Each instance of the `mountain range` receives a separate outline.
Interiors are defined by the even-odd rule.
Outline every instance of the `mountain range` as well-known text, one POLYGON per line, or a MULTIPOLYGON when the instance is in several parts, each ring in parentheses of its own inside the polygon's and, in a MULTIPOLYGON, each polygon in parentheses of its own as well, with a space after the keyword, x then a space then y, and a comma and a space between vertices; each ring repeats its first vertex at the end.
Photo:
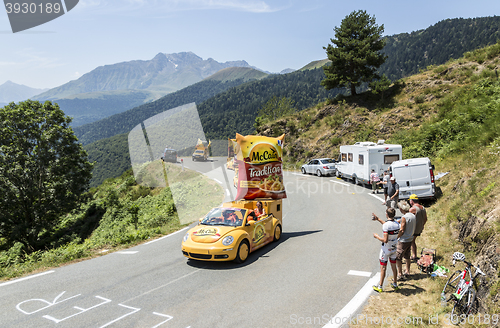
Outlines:
MULTIPOLYGON (((171 54, 158 53, 152 60, 136 60, 98 67, 75 80, 37 95, 36 99, 43 101, 48 100, 58 103, 60 107, 65 113, 73 118, 72 126, 75 127, 103 119, 110 116, 158 99, 168 94, 184 88, 203 80, 224 69, 234 67, 259 70, 249 65, 245 60, 231 61, 221 63, 211 58, 205 60, 190 51, 171 54)), ((261 75, 268 75, 262 71, 261 75)))
POLYGON ((0 106, 4 106, 11 102, 17 102, 25 100, 48 90, 49 89, 39 89, 33 88, 23 85, 17 84, 9 80, 4 83, 0 86, 0 106))
POLYGON ((211 58, 205 60, 191 52, 183 52, 172 54, 159 53, 150 60, 136 60, 98 67, 90 72, 85 74, 76 80, 69 82, 38 95, 38 99, 54 100, 69 97, 77 94, 121 90, 146 90, 157 95, 163 95, 173 92, 200 81, 222 69, 229 67, 251 67, 245 60, 220 63, 211 58))

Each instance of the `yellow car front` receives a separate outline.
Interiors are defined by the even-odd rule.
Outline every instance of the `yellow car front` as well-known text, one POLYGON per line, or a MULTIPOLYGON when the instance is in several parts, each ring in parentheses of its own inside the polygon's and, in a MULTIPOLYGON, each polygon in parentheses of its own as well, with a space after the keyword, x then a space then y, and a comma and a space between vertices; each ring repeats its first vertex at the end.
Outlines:
POLYGON ((182 247, 183 255, 189 258, 197 260, 216 261, 230 261, 236 259, 237 248, 241 239, 243 231, 233 227, 217 226, 208 227, 204 225, 197 225, 197 226, 189 230, 183 238, 182 247))
MULTIPOLYGON (((183 255, 192 259, 210 261, 230 261, 236 259, 241 241, 249 238, 244 225, 247 210, 239 208, 222 208, 213 208, 205 217, 201 219, 199 224, 187 232, 183 239, 182 248, 183 255)), ((250 242, 247 242, 248 247, 250 242)))

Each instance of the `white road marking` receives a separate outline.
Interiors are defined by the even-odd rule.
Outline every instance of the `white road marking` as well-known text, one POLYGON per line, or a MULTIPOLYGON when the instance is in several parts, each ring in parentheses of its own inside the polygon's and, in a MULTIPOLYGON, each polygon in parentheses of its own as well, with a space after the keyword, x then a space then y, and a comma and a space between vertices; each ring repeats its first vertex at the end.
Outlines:
POLYGON ((159 290, 168 286, 178 281, 188 277, 206 268, 204 267, 203 267, 196 270, 186 274, 171 281, 165 284, 158 287, 154 288, 139 295, 133 297, 129 299, 122 303, 127 303, 131 301, 149 294, 155 291, 159 290))
POLYGON ((120 254, 129 255, 135 254, 139 252, 137 251, 117 251, 116 253, 120 254))
POLYGON ((348 275, 362 276, 366 277, 370 277, 372 273, 371 272, 359 271, 354 270, 350 270, 348 273, 348 275))
POLYGON ((384 199, 380 197, 376 194, 374 194, 370 193, 369 195, 381 201, 384 201, 384 199))
POLYGON ((42 316, 44 318, 55 322, 56 324, 83 313, 108 303, 113 302, 110 300, 100 296, 95 296, 95 298, 102 300, 102 302, 93 306, 89 308, 83 308, 76 306, 72 307, 75 309, 79 311, 64 318, 60 319, 54 317, 50 315, 46 315, 42 316))
POLYGON ((59 300, 63 295, 66 291, 64 291, 57 296, 56 296, 52 302, 42 299, 32 299, 26 300, 21 302, 16 305, 16 309, 23 313, 27 315, 31 315, 32 314, 51 307, 55 305, 77 297, 81 295, 82 294, 78 294, 67 298, 63 300, 59 300), (33 306, 30 307, 32 311, 28 312, 22 309, 21 306, 22 305, 26 303, 31 303, 29 302, 34 302, 38 303, 40 302, 46 304, 46 305, 42 307, 37 309, 33 309, 33 306))
POLYGON ((213 178, 213 180, 222 185, 222 182, 217 179, 213 178))
POLYGON ((170 234, 154 240, 148 242, 143 245, 145 245, 153 243, 169 237, 179 233, 189 228, 189 227, 189 226, 182 229, 170 234))
POLYGON ((348 184, 343 182, 333 180, 329 180, 329 181, 340 184, 345 186, 349 186, 352 184, 348 184))
POLYGON ((227 196, 230 196, 230 192, 229 189, 226 189, 226 192, 227 196))
POLYGON ((56 272, 52 270, 50 271, 49 271, 41 273, 26 277, 18 279, 5 282, 0 284, 0 288, 1 287, 15 283, 30 279, 34 278, 48 274, 50 274, 56 272))
POLYGON ((173 317, 168 315, 163 314, 155 312, 152 313, 155 315, 161 316, 168 319, 158 324, 151 328, 156 328, 160 326, 164 323, 165 323, 170 320, 174 318, 173 317))
MULTIPOLYGON (((135 308, 121 304, 118 304, 118 306, 121 306, 129 309, 133 311, 126 314, 100 327, 101 328, 107 327, 108 326, 122 319, 139 311, 141 310, 139 308, 135 308)), ((170 320, 169 318, 167 321, 170 320)))
POLYGON ((370 295, 373 292, 372 285, 377 284, 380 278, 380 272, 371 277, 367 282, 358 292, 345 307, 336 314, 323 328, 336 328, 349 323, 351 316, 354 315, 357 310, 365 301, 370 295))

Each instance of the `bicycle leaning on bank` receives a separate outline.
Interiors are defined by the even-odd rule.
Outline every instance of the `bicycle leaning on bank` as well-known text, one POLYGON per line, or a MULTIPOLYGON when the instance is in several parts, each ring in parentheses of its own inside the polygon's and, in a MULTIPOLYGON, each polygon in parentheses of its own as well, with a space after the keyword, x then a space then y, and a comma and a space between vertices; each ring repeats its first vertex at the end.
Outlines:
POLYGON ((473 286, 476 278, 480 275, 486 276, 480 269, 469 262, 465 260, 465 255, 459 252, 455 252, 453 255, 453 266, 455 266, 456 261, 460 261, 464 262, 466 266, 464 270, 458 270, 451 275, 443 289, 442 293, 443 293, 447 302, 451 301, 454 303, 451 315, 471 314, 475 310, 474 306, 476 301, 476 291, 473 286), (476 271, 472 274, 472 267, 476 271), (468 280, 466 279, 468 274, 468 280))

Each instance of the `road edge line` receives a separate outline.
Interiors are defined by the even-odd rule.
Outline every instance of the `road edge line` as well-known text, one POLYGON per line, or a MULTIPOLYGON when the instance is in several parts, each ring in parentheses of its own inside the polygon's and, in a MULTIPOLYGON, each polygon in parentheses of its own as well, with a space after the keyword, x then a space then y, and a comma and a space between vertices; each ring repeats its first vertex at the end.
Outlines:
POLYGON ((359 308, 368 298, 372 292, 372 285, 378 283, 380 276, 380 271, 372 277, 366 283, 358 292, 335 316, 330 319, 328 324, 324 325, 323 328, 335 328, 340 327, 345 324, 348 324, 352 316, 359 308))
POLYGON ((145 243, 142 245, 148 245, 164 239, 170 237, 183 231, 189 228, 189 226, 188 226, 186 227, 185 227, 180 230, 176 231, 172 233, 159 238, 153 240, 145 243))
POLYGON ((30 279, 42 276, 48 274, 54 273, 56 271, 52 270, 50 271, 48 271, 33 275, 17 279, 8 281, 3 283, 0 283, 0 287, 1 287, 19 282, 30 279))

